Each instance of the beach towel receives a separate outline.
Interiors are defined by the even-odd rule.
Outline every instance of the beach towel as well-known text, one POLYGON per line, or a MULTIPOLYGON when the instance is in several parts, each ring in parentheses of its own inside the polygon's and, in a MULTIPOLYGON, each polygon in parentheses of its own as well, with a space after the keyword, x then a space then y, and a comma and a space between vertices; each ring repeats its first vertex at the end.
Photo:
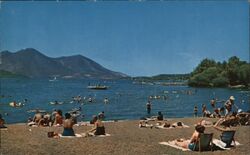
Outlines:
POLYGON ((155 118, 146 118, 147 121, 154 121, 158 119, 155 118))
POLYGON ((190 150, 179 146, 175 144, 175 141, 169 141, 167 142, 159 142, 159 144, 164 145, 170 146, 174 148, 179 149, 183 151, 190 151, 190 150))
POLYGON ((87 133, 82 133, 82 135, 86 137, 90 136, 91 137, 107 137, 111 136, 111 135, 107 133, 104 135, 94 135, 93 133, 89 133, 88 136, 85 134, 87 133))
MULTIPOLYGON (((214 144, 220 148, 226 150, 230 150, 230 148, 226 147, 227 144, 222 141, 218 139, 214 139, 212 140, 213 144, 214 144)), ((243 145, 241 144, 237 141, 235 141, 235 145, 233 141, 231 144, 232 146, 236 145, 235 146, 243 145)))
POLYGON ((9 129, 7 128, 0 128, 1 131, 7 131, 9 129))
POLYGON ((62 138, 79 138, 84 136, 81 134, 75 134, 75 136, 62 136, 62 134, 58 134, 59 137, 62 138))

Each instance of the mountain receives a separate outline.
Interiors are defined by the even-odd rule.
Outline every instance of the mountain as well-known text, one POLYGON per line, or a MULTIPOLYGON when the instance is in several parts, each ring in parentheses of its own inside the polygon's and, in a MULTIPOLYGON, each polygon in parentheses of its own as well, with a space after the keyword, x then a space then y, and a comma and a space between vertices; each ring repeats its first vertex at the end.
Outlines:
POLYGON ((0 70, 8 71, 15 74, 22 75, 33 78, 50 77, 56 76, 69 78, 91 78, 110 79, 127 77, 127 75, 109 70, 103 67, 99 64, 90 59, 80 55, 77 55, 65 57, 53 58, 46 56, 35 49, 31 48, 27 48, 13 53, 8 51, 4 51, 0 52, 1 57, 0 70))

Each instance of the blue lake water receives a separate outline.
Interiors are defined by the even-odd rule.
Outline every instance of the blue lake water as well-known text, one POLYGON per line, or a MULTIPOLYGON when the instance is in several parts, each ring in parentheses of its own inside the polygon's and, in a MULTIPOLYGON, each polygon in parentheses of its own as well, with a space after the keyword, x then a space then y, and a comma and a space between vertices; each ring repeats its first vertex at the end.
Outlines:
MULTIPOLYGON (((64 113, 74 108, 82 107, 82 113, 86 116, 78 119, 86 121, 91 119, 92 115, 97 114, 102 111, 105 111, 106 120, 111 120, 116 119, 120 120, 129 119, 138 119, 141 117, 146 116, 146 104, 148 100, 148 96, 153 95, 167 96, 167 100, 161 99, 156 99, 152 100, 152 109, 151 114, 156 115, 158 111, 162 111, 164 117, 192 117, 194 106, 197 105, 199 109, 199 115, 201 115, 201 107, 202 103, 206 104, 208 109, 212 111, 210 104, 210 100, 213 98, 217 98, 220 100, 227 100, 232 95, 236 98, 235 102, 238 107, 246 111, 250 109, 250 100, 249 91, 245 91, 233 89, 221 88, 193 88, 186 86, 174 86, 152 85, 148 85, 134 84, 132 80, 109 80, 105 81, 99 80, 77 80, 69 79, 65 80, 61 79, 57 81, 51 82, 47 79, 1 79, 1 95, 5 95, 5 97, 0 99, 0 112, 8 123, 26 122, 27 118, 35 114, 26 112, 32 109, 41 109, 50 112, 54 109, 61 109, 64 113), (82 105, 78 103, 70 103, 72 97, 79 95, 88 97, 90 96, 94 98, 94 103, 87 103, 82 105), (94 90, 86 89, 89 83, 93 84, 100 83, 109 86, 110 88, 106 90, 94 90), (22 108, 14 108, 9 106, 9 102, 15 101, 20 102, 24 100, 27 97, 28 101, 22 108), (52 105, 48 102, 54 101, 65 102, 61 105, 52 105), (104 104, 103 100, 106 96, 109 100, 109 104, 104 104), (190 96, 184 92, 189 90, 189 91, 196 92, 190 96), (3 114, 8 113, 8 116, 3 114)), ((217 107, 223 106, 224 102, 217 103, 217 107)))

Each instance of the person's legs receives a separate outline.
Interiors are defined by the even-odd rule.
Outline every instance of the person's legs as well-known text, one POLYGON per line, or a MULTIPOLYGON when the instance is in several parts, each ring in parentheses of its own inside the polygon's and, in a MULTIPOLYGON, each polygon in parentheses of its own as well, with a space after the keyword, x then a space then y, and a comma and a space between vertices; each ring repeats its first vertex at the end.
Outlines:
POLYGON ((188 148, 189 141, 188 140, 180 141, 176 140, 175 143, 177 145, 184 148, 188 148))

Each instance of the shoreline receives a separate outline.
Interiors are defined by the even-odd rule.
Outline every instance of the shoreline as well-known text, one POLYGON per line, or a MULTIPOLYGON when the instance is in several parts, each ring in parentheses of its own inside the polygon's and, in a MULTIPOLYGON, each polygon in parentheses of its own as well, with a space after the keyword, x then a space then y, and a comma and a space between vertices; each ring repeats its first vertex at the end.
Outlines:
MULTIPOLYGON (((62 133, 64 127, 30 127, 24 124, 7 124, 8 130, 6 131, 1 131, 1 146, 0 153, 5 155, 12 154, 18 155, 19 154, 60 154, 64 153, 69 154, 93 154, 97 155, 102 154, 143 154, 150 155, 154 154, 158 155, 167 154, 198 154, 199 152, 188 151, 184 152, 180 150, 167 146, 158 144, 160 142, 172 140, 179 138, 190 138, 194 130, 194 124, 204 118, 199 117, 197 118, 167 118, 169 123, 180 121, 189 126, 188 128, 162 129, 152 128, 139 128, 138 126, 139 120, 128 120, 119 122, 105 122, 106 133, 112 135, 108 137, 94 137, 72 138, 48 138, 46 133, 53 131, 58 133, 62 133)), ((247 154, 250 150, 248 146, 250 145, 250 138, 246 138, 250 133, 250 126, 238 126, 236 131, 235 138, 241 145, 231 150, 205 151, 200 154, 206 154, 210 153, 218 155, 242 154, 247 154)), ((91 126, 73 126, 75 133, 83 133, 92 128, 91 126)), ((205 132, 210 133, 214 133, 213 137, 218 139, 221 133, 212 127, 207 127, 205 132)), ((216 118, 205 118, 203 119, 213 122, 217 120, 216 118)), ((149 124, 155 124, 155 121, 149 121, 149 124)))

